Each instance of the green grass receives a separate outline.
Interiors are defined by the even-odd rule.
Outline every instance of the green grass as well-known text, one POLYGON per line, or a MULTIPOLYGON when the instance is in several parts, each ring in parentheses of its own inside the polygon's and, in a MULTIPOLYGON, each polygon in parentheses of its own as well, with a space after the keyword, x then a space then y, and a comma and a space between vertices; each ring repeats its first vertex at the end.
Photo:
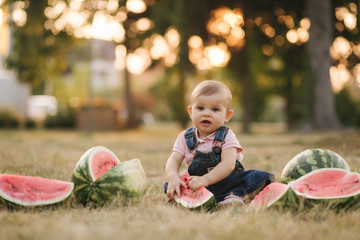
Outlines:
MULTIPOLYGON (((104 208, 92 209, 82 207, 72 196, 61 204, 48 207, 12 210, 0 205, 0 239, 49 239, 53 240, 76 239, 211 239, 292 239, 330 240, 335 239, 360 239, 360 210, 343 211, 337 212, 316 208, 296 212, 269 210, 256 213, 250 211, 245 207, 232 207, 212 213, 202 212, 192 212, 167 203, 162 187, 165 180, 164 167, 174 141, 180 129, 165 124, 157 127, 131 131, 94 133, 90 136, 82 132, 60 131, 16 131, 0 130, 0 173, 6 173, 28 175, 71 181, 72 171, 80 156, 88 149, 96 145, 108 146, 122 161, 139 158, 148 177, 151 182, 151 186, 144 198, 137 202, 124 205, 116 202, 104 208)), ((347 160, 352 170, 360 173, 360 132, 324 132, 308 134, 296 133, 264 132, 259 130, 256 134, 246 135, 237 132, 238 139, 244 148, 244 165, 246 169, 261 169, 274 173, 278 182, 284 165, 295 155, 304 149, 318 147, 330 149, 338 153, 347 160)))

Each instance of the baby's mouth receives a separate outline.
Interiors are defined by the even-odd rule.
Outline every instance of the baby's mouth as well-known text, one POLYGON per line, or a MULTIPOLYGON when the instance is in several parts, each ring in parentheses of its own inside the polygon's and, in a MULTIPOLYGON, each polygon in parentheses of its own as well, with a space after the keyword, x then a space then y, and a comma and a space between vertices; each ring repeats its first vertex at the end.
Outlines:
POLYGON ((211 121, 207 120, 203 120, 202 119, 201 124, 211 124, 211 121))

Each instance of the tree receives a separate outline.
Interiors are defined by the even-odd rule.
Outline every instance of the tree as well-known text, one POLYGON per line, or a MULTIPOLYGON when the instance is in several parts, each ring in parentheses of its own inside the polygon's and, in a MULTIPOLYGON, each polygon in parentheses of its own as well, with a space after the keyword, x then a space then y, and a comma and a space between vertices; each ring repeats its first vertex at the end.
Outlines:
POLYGON ((4 3, 10 11, 19 10, 26 10, 27 20, 23 26, 19 26, 13 21, 10 22, 11 26, 11 35, 12 46, 10 54, 6 60, 7 67, 16 71, 18 75, 18 79, 23 82, 30 83, 33 87, 35 93, 40 94, 44 94, 46 83, 50 81, 54 77, 59 75, 68 69, 68 55, 75 43, 75 39, 63 33, 55 37, 49 30, 45 29, 44 24, 46 20, 44 11, 47 6, 47 2, 41 1, 36 4, 30 3, 27 1, 21 1, 9 0, 4 3))
POLYGON ((332 43, 333 36, 333 32, 332 8, 330 0, 316 1, 318 0, 306 0, 306 10, 311 23, 310 32, 310 37, 308 45, 311 67, 316 82, 315 89, 313 119, 313 125, 315 128, 328 129, 339 129, 339 123, 336 116, 334 104, 334 96, 331 87, 329 72, 331 64, 331 59, 329 50, 332 43))
MULTIPOLYGON (((189 119, 186 109, 186 101, 185 97, 187 88, 186 79, 192 74, 194 74, 195 68, 189 61, 189 53, 188 40, 193 35, 197 35, 204 36, 206 33, 206 18, 209 11, 205 0, 194 1, 189 0, 177 1, 160 0, 162 1, 157 1, 151 10, 151 17, 156 23, 153 32, 159 33, 163 35, 169 27, 175 27, 181 37, 179 45, 178 61, 170 70, 166 71, 167 76, 170 80, 173 73, 178 75, 177 91, 175 92, 176 96, 173 95, 168 97, 175 97, 177 103, 172 105, 175 117, 177 118, 181 126, 185 127, 189 119)), ((170 94, 174 94, 174 92, 169 92, 170 94)))
MULTIPOLYGON (((138 37, 134 25, 139 18, 145 17, 146 13, 144 13, 146 6, 144 1, 142 6, 138 4, 134 7, 145 9, 140 12, 132 11, 125 6, 127 1, 98 1, 100 0, 78 2, 72 0, 64 1, 22 1, 8 0, 4 3, 10 9, 16 8, 25 13, 26 11, 27 18, 24 25, 18 25, 12 22, 12 30, 13 48, 7 59, 7 67, 17 70, 19 79, 24 82, 31 82, 34 88, 40 89, 35 92, 43 95, 43 87, 50 81, 52 77, 60 75, 69 69, 68 55, 73 46, 73 43, 82 38, 89 37, 89 28, 92 35, 90 38, 106 40, 124 44, 128 53, 131 53, 134 49, 138 47, 138 37), (97 24, 97 29, 91 29, 91 26, 96 18, 101 20, 97 24), (112 29, 109 30, 109 26, 104 26, 105 23, 111 24, 112 29), (103 30, 107 31, 103 37, 103 30), (128 34, 126 38, 124 34, 128 34)), ((135 105, 133 101, 131 91, 130 76, 127 68, 125 66, 124 73, 125 90, 124 92, 127 109, 127 127, 133 127, 138 125, 134 111, 135 105)))

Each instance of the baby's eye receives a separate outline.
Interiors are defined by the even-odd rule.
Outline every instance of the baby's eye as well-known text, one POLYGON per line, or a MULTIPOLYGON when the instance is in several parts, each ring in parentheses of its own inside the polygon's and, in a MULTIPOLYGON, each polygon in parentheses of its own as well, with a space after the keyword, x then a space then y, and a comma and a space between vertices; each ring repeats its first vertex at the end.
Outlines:
POLYGON ((216 111, 214 112, 221 110, 219 108, 215 107, 211 109, 213 110, 211 111, 216 111))
POLYGON ((196 109, 200 110, 204 110, 204 107, 200 106, 199 105, 196 109))

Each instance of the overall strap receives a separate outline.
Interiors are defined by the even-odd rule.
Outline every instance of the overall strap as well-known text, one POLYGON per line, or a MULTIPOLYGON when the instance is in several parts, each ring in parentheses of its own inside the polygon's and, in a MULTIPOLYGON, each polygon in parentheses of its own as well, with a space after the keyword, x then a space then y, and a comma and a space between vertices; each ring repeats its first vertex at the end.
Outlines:
MULTIPOLYGON (((197 145, 197 141, 195 133, 195 129, 194 127, 192 128, 188 128, 185 133, 184 135, 187 146, 190 150, 194 150, 195 149, 197 145)), ((215 136, 214 141, 223 142, 224 142, 226 136, 229 130, 229 129, 227 126, 223 125, 217 130, 215 136)))
POLYGON ((216 132, 214 140, 220 142, 224 142, 226 136, 229 130, 230 129, 226 126, 224 125, 220 127, 216 132))
POLYGON ((197 141, 195 133, 195 128, 193 127, 194 128, 189 128, 186 130, 185 135, 184 135, 187 146, 190 150, 196 149, 195 148, 197 144, 197 141))

